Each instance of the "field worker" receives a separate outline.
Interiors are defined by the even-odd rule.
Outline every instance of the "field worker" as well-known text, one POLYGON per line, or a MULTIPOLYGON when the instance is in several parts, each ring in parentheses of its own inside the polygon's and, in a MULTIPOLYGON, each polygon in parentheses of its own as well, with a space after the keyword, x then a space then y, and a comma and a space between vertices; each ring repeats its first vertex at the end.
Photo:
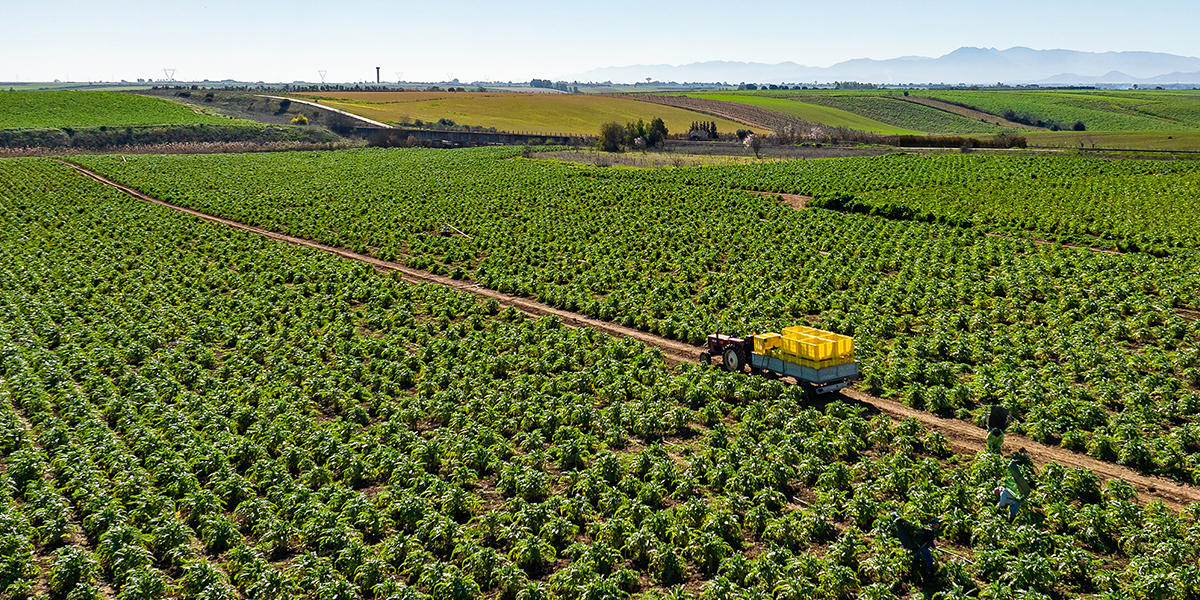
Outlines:
POLYGON ((1020 469, 1019 459, 1015 458, 1008 463, 1009 476, 1004 484, 997 486, 993 491, 997 499, 997 508, 1007 508, 1009 523, 1013 522, 1024 502, 1029 496, 1031 489, 1020 469))
POLYGON ((913 556, 913 568, 916 569, 920 561, 925 578, 932 577, 934 570, 932 553, 941 524, 939 519, 935 518, 929 522, 926 529, 914 530, 913 526, 897 515, 893 515, 893 524, 895 532, 903 547, 911 552, 913 556))
POLYGON ((924 564, 924 569, 926 577, 930 577, 933 573, 934 567, 932 555, 931 551, 935 544, 938 532, 941 526, 939 519, 935 518, 929 522, 927 529, 923 529, 916 532, 915 540, 919 550, 919 554, 924 564))
POLYGON ((999 453, 1004 440, 1004 431, 999 428, 991 428, 986 439, 986 447, 989 452, 999 453))
POLYGON ((986 439, 986 450, 993 453, 999 453, 1004 440, 1004 435, 1009 419, 1009 410, 999 405, 992 405, 989 411, 987 422, 988 433, 986 439))
POLYGON ((1008 512, 1008 522, 1013 522, 1020 509, 1022 502, 1018 499, 1016 494, 1003 485, 999 485, 992 491, 997 499, 997 508, 1007 508, 1008 512))

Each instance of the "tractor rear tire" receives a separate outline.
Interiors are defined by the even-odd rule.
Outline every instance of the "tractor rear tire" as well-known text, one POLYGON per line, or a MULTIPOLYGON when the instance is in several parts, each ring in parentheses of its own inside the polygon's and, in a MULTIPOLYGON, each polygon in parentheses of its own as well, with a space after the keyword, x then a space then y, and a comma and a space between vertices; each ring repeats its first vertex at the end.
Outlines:
POLYGON ((732 372, 739 372, 743 371, 745 365, 739 352, 733 348, 728 348, 723 355, 723 362, 725 370, 732 372))

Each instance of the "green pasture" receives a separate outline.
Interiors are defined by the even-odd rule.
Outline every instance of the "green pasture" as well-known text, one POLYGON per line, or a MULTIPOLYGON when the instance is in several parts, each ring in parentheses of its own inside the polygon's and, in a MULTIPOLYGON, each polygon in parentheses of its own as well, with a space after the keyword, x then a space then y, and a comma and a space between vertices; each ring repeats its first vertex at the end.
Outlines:
POLYGON ((1007 110, 1028 113, 1042 119, 1051 119, 1068 126, 1077 121, 1083 121, 1088 131, 1200 131, 1200 92, 1189 90, 1122 91, 1118 90, 977 90, 918 90, 910 93, 970 106, 1000 116, 1007 110))
POLYGON ((197 113, 191 108, 165 100, 120 92, 78 91, 10 92, 0 90, 0 129, 21 128, 107 127, 207 123, 230 124, 228 119, 197 113))

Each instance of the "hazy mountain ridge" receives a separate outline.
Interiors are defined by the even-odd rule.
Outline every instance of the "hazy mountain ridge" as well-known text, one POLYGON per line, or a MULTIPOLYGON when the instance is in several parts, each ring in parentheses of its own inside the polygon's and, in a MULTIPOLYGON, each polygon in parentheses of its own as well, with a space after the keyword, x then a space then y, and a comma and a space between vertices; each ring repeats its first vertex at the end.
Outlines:
POLYGON ((712 61, 678 65, 640 65, 601 68, 562 78, 572 81, 611 81, 617 83, 632 83, 646 80, 689 82, 719 82, 791 83, 849 81, 895 84, 913 83, 978 84, 1045 84, 1200 83, 1200 58, 1160 53, 1135 51, 1095 53, 1056 49, 1038 50, 1022 47, 1005 49, 964 47, 937 58, 909 56, 883 60, 865 58, 848 60, 828 67, 809 67, 792 61, 773 64, 721 61, 712 61))

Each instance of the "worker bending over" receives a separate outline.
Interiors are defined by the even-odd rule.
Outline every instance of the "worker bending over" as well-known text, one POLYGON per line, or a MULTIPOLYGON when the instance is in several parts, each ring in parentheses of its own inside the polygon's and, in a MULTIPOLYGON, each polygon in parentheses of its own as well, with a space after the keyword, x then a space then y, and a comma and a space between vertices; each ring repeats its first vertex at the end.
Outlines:
POLYGON ((1006 508, 1008 513, 1007 519, 1010 523, 1014 521, 1023 504, 1030 494, 1030 487, 1022 473, 1017 459, 1012 459, 1008 465, 1009 475, 1005 482, 992 490, 997 500, 997 508, 1006 508))

